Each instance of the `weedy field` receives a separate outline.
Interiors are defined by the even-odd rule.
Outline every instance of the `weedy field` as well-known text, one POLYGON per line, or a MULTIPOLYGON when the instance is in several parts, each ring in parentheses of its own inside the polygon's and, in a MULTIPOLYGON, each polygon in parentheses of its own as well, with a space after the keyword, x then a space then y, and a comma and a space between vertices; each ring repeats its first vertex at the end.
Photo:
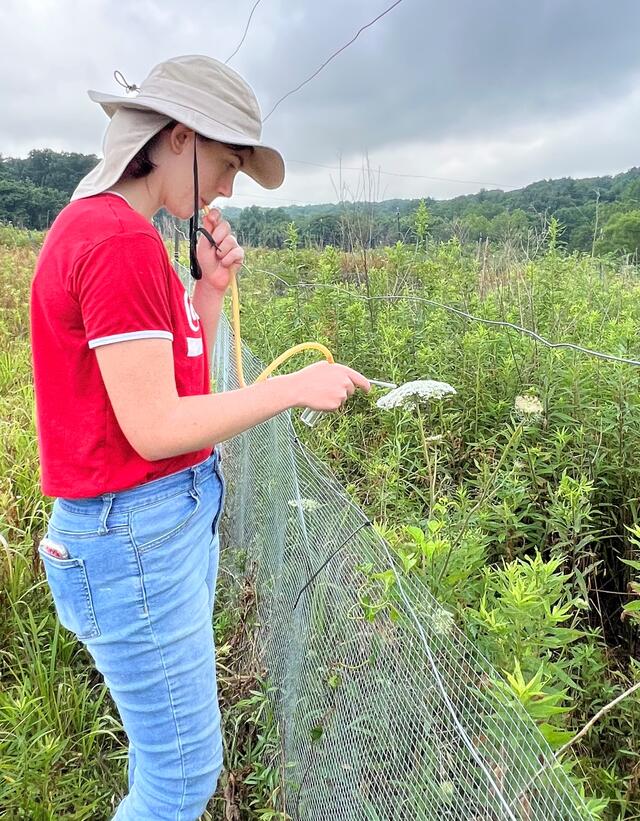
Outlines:
MULTIPOLYGON (((636 691, 609 705, 640 681, 637 640, 640 615, 640 368, 570 349, 553 347, 507 327, 478 322, 460 313, 525 327, 546 340, 567 342, 622 358, 640 360, 640 274, 637 267, 562 251, 558 226, 553 222, 544 246, 532 260, 505 248, 463 247, 457 242, 395 246, 356 254, 300 248, 293 225, 284 251, 251 250, 240 276, 243 339, 266 363, 298 341, 322 341, 340 361, 373 378, 396 383, 428 379, 449 383, 456 391, 444 399, 426 395, 386 409, 375 403, 386 391, 357 392, 339 412, 324 415, 313 429, 295 422, 308 445, 329 464, 352 497, 381 528, 406 574, 419 574, 461 629, 503 675, 552 746, 559 751, 596 816, 606 819, 640 819, 640 705, 636 691), (581 736, 575 737, 600 710, 602 714, 581 736)), ((39 492, 28 331, 28 286, 42 236, 0 226, 0 421, 3 446, 0 452, 0 677, 0 803, 10 819, 105 819, 125 790, 126 740, 110 698, 84 649, 57 623, 35 547, 44 530, 50 504, 39 492)), ((278 819, 277 735, 266 697, 267 683, 246 659, 251 606, 229 606, 222 577, 215 621, 229 775, 211 805, 211 818, 222 819, 230 806, 242 818, 278 819)), ((361 597, 366 618, 395 607, 392 583, 361 597)), ((295 369, 312 360, 304 354, 283 366, 295 369)))

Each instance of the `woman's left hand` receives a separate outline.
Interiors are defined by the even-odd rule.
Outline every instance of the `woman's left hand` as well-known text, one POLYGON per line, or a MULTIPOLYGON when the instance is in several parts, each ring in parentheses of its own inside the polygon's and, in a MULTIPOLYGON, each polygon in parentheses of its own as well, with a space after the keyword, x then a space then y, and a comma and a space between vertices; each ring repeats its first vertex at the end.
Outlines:
POLYGON ((203 234, 199 234, 196 249, 197 258, 202 272, 202 280, 218 291, 224 293, 229 286, 232 276, 236 275, 244 260, 244 251, 238 244, 236 237, 232 234, 229 223, 222 219, 222 214, 218 209, 213 208, 202 218, 202 225, 212 235, 218 246, 217 250, 203 234))

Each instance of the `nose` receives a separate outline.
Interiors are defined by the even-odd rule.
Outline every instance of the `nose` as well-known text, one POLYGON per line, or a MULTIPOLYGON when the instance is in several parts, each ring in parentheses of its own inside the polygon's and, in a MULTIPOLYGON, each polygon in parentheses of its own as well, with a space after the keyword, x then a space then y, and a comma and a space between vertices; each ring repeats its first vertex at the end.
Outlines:
POLYGON ((233 194, 233 186, 238 173, 237 169, 230 169, 219 178, 219 196, 230 198, 233 194))
POLYGON ((228 198, 232 196, 233 192, 233 181, 229 180, 230 181, 222 181, 219 186, 219 196, 228 198))

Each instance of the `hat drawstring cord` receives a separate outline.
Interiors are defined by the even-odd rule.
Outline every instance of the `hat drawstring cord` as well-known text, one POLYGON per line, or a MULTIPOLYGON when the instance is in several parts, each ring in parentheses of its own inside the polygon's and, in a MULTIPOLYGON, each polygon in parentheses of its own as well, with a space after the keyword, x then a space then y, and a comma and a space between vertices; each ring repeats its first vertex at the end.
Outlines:
POLYGON ((197 234, 202 233, 209 241, 212 246, 218 249, 218 246, 213 237, 204 227, 198 225, 199 205, 199 194, 198 175, 197 154, 196 150, 197 140, 197 135, 194 131, 194 162, 193 166, 194 176, 194 210, 193 215, 190 219, 190 272, 192 277, 197 280, 202 279, 202 272, 197 258, 196 247, 197 234))
POLYGON ((122 73, 117 69, 114 73, 114 77, 117 83, 127 90, 127 92, 138 91, 139 87, 135 84, 129 84, 124 77, 122 73), (118 74, 122 80, 122 81, 118 78, 118 74))

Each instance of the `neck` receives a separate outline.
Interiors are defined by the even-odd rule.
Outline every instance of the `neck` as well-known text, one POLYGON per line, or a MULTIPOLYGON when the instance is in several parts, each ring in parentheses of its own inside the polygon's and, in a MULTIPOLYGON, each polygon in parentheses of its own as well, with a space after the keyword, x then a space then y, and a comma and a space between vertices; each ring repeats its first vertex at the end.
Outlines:
POLYGON ((111 186, 106 190, 121 194, 126 198, 130 205, 150 222, 155 214, 162 206, 158 193, 154 191, 152 187, 148 185, 145 178, 121 181, 111 186))

